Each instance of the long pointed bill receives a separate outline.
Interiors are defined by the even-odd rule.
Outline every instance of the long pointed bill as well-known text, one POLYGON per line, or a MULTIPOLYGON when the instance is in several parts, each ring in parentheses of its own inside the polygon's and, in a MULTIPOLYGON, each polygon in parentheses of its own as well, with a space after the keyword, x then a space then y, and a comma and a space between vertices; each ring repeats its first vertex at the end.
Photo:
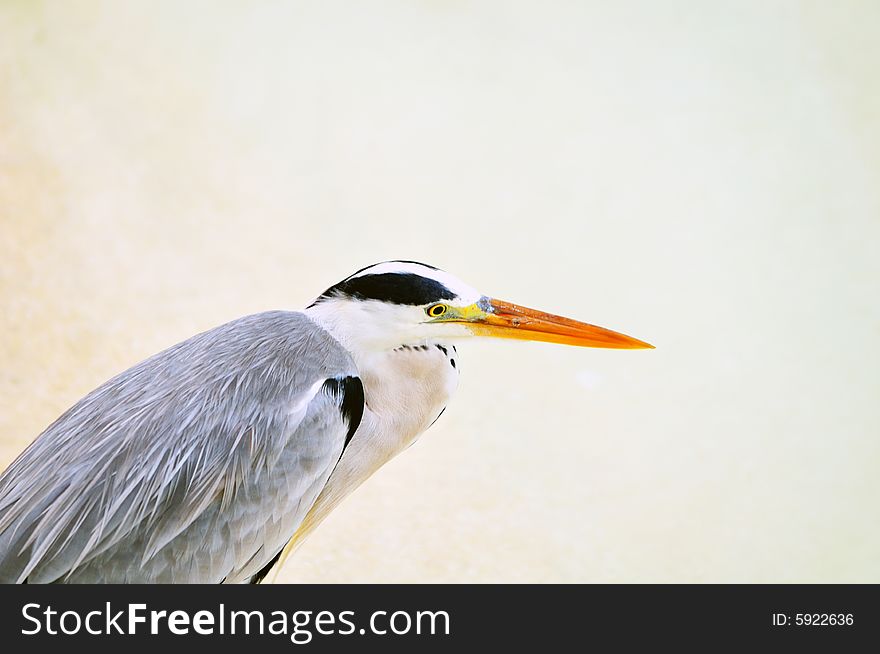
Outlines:
POLYGON ((548 342, 596 348, 635 349, 653 349, 652 345, 620 333, 596 326, 496 299, 489 298, 488 302, 492 309, 484 318, 468 323, 468 327, 477 335, 548 342))

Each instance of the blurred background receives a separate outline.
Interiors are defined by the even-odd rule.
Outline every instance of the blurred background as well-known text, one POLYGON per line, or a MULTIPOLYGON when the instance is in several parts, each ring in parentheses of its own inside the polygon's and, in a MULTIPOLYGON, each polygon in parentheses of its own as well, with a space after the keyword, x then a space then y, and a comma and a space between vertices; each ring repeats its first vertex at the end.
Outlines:
POLYGON ((656 351, 614 352, 512 342, 475 342, 460 345, 461 386, 446 414, 424 437, 352 495, 288 562, 279 579, 289 582, 880 582, 880 253, 880 40, 880 5, 872 1, 560 2, 42 2, 5 0, 0 5, 0 463, 4 467, 68 406, 115 373, 192 334, 247 313, 305 306, 323 289, 364 265, 391 258, 417 259, 444 268, 488 294, 603 325, 654 343, 656 351))

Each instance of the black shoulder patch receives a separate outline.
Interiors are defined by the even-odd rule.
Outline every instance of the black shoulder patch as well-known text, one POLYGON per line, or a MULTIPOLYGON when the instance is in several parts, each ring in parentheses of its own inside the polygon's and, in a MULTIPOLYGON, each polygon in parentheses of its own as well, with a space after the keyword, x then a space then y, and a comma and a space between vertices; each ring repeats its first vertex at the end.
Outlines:
POLYGON ((248 583, 251 584, 259 584, 262 582, 279 559, 284 548, 282 547, 270 561, 259 571, 251 577, 248 583))
POLYGON ((417 306, 456 298, 455 294, 439 281, 409 272, 369 274, 347 279, 331 287, 322 293, 315 303, 336 296, 346 296, 361 300, 378 300, 396 304, 417 306))
POLYGON ((348 376, 343 378, 331 378, 326 380, 323 385, 323 391, 336 398, 339 402, 339 409, 348 427, 343 450, 347 447, 352 437, 360 424, 363 415, 365 398, 362 382, 358 376, 348 376))

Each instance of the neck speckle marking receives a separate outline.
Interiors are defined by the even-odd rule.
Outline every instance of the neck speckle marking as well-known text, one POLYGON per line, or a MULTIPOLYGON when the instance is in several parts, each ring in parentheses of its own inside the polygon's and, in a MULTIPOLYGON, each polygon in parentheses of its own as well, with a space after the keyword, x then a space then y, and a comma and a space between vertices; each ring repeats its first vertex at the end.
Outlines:
POLYGON ((428 351, 429 346, 425 344, 419 345, 402 345, 397 347, 392 351, 428 351))

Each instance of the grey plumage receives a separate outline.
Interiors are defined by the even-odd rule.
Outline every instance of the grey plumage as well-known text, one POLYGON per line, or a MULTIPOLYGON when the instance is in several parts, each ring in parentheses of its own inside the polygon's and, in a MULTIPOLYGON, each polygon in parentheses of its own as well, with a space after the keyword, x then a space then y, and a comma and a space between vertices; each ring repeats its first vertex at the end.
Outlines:
POLYGON ((0 476, 0 582, 195 582, 248 581, 283 548, 318 495, 340 457, 349 427, 339 410, 339 398, 324 388, 325 380, 358 375, 355 364, 339 343, 302 313, 274 311, 244 317, 191 338, 127 370, 84 397, 43 432, 0 476), (234 371, 225 366, 234 360, 234 371))
POLYGON ((452 339, 486 335, 596 347, 643 349, 651 345, 609 330, 488 297, 441 270, 411 261, 391 261, 368 266, 327 290, 303 312, 269 312, 242 318, 194 337, 126 371, 86 396, 50 426, 0 477, 0 582, 258 582, 286 559, 348 494, 411 444, 440 417, 458 384, 459 368, 452 339))

